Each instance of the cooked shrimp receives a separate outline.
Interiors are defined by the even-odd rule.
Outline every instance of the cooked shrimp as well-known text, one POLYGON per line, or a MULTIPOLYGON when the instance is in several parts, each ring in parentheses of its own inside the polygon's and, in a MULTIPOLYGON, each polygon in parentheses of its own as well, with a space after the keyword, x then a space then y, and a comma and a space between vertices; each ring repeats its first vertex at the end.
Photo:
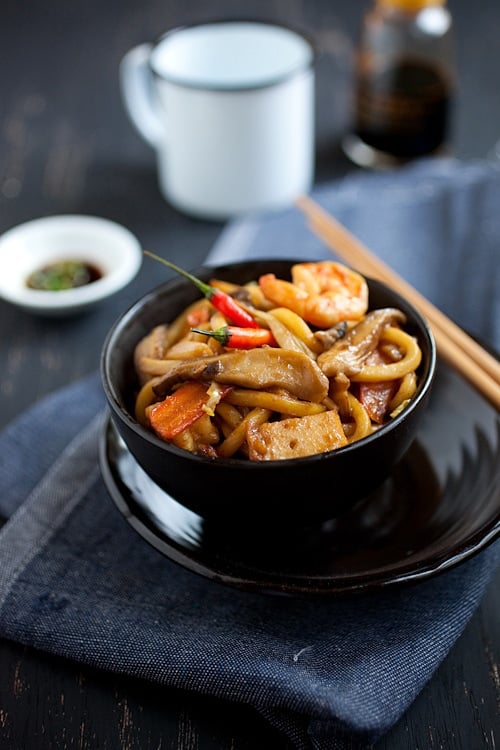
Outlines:
POLYGON ((276 305, 290 309, 299 315, 307 322, 317 327, 326 328, 332 327, 342 321, 358 321, 368 309, 368 287, 364 278, 358 273, 335 261, 297 263, 291 268, 292 282, 279 279, 273 274, 262 275, 259 279, 259 284, 266 298, 276 305))

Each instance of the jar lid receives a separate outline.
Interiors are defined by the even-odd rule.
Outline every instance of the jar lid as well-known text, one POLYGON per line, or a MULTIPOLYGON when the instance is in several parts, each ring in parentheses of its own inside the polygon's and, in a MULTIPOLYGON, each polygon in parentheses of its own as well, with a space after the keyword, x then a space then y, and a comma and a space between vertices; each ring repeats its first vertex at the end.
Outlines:
POLYGON ((377 0, 377 4, 382 6, 396 8, 413 12, 420 10, 426 7, 435 6, 441 6, 446 4, 446 0, 377 0))

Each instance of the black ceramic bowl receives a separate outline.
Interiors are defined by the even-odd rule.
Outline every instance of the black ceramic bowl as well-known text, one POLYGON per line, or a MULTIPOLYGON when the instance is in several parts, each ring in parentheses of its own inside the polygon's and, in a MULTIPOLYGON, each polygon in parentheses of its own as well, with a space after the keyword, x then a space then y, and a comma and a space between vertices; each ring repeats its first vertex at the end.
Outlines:
MULTIPOLYGON (((406 330, 417 338, 423 352, 417 393, 408 407, 389 424, 368 437, 335 451, 289 460, 255 462, 243 459, 212 459, 191 454, 162 441, 138 423, 133 416, 133 407, 137 386, 133 364, 133 353, 137 342, 155 326, 173 320, 180 311, 201 295, 191 283, 181 278, 175 278, 147 294, 119 318, 109 332, 103 347, 101 366, 101 376, 113 423, 134 457, 154 482, 181 504, 208 520, 220 519, 230 523, 288 521, 299 523, 334 518, 372 491, 387 477, 413 441, 431 389, 436 358, 434 341, 427 325, 418 312, 400 296, 379 282, 369 280, 370 308, 397 307, 405 312, 408 320, 406 330)), ((270 271, 282 278, 289 278, 290 266, 298 260, 257 260, 194 270, 197 277, 207 280, 211 277, 244 283, 270 271)))

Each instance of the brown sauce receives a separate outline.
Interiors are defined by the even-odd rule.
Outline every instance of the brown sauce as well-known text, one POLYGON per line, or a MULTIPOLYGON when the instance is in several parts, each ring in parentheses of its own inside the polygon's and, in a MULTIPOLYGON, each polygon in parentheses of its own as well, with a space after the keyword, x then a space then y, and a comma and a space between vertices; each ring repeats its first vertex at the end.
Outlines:
POLYGON ((402 158, 419 157, 437 150, 445 142, 450 110, 450 88, 438 70, 428 65, 410 60, 403 60, 398 64, 381 71, 374 71, 368 67, 361 71, 358 82, 356 102, 357 122, 356 132, 360 139, 368 145, 378 150, 402 158))
POLYGON ((26 285, 32 289, 48 291, 59 291, 72 289, 90 284, 102 278, 103 274, 101 270, 95 265, 79 260, 67 259, 42 266, 31 273, 26 280, 26 285))

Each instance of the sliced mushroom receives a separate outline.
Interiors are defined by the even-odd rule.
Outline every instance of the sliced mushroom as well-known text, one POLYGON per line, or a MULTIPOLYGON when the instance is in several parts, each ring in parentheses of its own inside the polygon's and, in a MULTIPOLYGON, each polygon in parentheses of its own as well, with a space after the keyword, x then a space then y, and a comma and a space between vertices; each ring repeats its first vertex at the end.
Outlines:
POLYGON ((357 373, 362 369, 364 361, 370 353, 376 349, 384 329, 390 325, 399 324, 403 325, 406 321, 406 317, 403 312, 395 308, 383 308, 368 313, 363 320, 347 332, 343 338, 337 341, 325 352, 318 357, 317 364, 326 375, 330 377, 343 373, 349 377, 357 373))
POLYGON ((162 360, 169 345, 168 325, 159 325, 152 329, 150 333, 141 339, 135 347, 134 356, 134 364, 140 380, 142 384, 152 376, 147 371, 143 370, 142 363, 143 358, 162 360))
POLYGON ((344 337, 348 329, 347 321, 343 321, 335 326, 325 330, 319 330, 314 333, 315 338, 323 345, 324 349, 330 348, 335 342, 344 337))
POLYGON ((268 347, 225 353, 218 356, 183 361, 169 371, 155 386, 155 393, 160 397, 165 396, 176 382, 192 379, 197 379, 206 382, 214 380, 220 383, 255 389, 265 389, 282 388, 299 398, 315 402, 321 402, 327 395, 329 382, 316 363, 303 353, 268 347))

